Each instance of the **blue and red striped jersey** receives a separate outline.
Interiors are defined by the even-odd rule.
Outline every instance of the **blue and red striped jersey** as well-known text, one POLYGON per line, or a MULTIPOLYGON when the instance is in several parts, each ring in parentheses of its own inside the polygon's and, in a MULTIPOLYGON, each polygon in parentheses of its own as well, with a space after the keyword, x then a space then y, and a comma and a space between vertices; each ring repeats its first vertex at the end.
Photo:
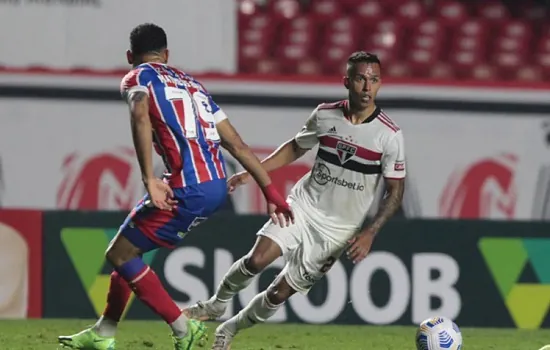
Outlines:
POLYGON ((171 187, 177 188, 219 179, 226 178, 225 166, 220 147, 221 140, 215 125, 227 118, 226 114, 214 101, 203 85, 191 76, 178 69, 165 64, 157 63, 144 63, 131 70, 123 79, 121 83, 121 93, 126 100, 134 91, 143 91, 149 95, 149 114, 153 129, 153 139, 155 150, 163 158, 168 174, 168 179, 171 187))

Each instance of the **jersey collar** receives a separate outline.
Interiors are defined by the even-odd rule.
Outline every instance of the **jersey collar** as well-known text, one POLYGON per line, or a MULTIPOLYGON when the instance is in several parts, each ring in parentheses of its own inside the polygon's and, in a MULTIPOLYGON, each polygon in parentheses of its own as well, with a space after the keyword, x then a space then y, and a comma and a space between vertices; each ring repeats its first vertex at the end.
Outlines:
MULTIPOLYGON (((342 109, 344 117, 348 120, 351 120, 351 115, 349 107, 349 101, 347 100, 343 100, 342 103, 342 109)), ((381 110, 379 106, 376 107, 376 108, 370 116, 364 120, 362 124, 370 123, 371 122, 377 118, 381 112, 381 110)))

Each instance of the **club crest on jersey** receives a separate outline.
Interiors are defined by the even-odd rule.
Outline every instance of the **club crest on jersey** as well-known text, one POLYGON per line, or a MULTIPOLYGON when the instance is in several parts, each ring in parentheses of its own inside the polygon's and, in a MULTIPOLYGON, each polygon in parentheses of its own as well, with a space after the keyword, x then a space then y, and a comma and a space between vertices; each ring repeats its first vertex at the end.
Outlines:
POLYGON ((339 160, 340 160, 341 164, 343 164, 353 157, 356 153, 358 148, 354 146, 340 141, 338 141, 336 145, 336 148, 339 160))

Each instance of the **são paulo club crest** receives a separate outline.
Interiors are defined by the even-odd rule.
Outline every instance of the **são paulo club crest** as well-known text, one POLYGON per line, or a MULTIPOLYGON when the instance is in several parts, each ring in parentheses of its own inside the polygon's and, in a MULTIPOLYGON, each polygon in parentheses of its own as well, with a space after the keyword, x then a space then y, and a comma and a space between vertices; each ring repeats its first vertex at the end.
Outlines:
POLYGON ((355 155, 357 151, 357 147, 347 143, 340 141, 338 141, 336 145, 337 154, 341 164, 345 163, 355 155))

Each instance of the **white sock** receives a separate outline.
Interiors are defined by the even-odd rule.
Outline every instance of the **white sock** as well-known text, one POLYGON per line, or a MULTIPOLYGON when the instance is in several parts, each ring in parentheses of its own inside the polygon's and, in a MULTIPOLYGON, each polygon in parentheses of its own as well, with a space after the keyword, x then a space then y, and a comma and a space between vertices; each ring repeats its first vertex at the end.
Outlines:
POLYGON ((94 331, 99 335, 102 337, 106 337, 110 338, 115 336, 118 324, 118 322, 110 319, 103 316, 101 316, 93 327, 94 331))
POLYGON ((188 317, 183 313, 182 313, 179 318, 174 321, 174 322, 170 324, 170 326, 173 332, 176 337, 181 338, 186 336, 188 331, 187 326, 188 317))
POLYGON ((249 285, 255 276, 256 275, 247 270, 244 263, 245 256, 234 263, 230 268, 219 285, 214 296, 211 300, 215 303, 218 302, 225 303, 232 299, 234 295, 249 285))
POLYGON ((267 293, 264 291, 253 298, 249 304, 236 315, 221 325, 222 330, 234 336, 239 331, 253 326, 258 323, 264 323, 277 312, 276 311, 285 303, 274 305, 267 298, 267 293))

